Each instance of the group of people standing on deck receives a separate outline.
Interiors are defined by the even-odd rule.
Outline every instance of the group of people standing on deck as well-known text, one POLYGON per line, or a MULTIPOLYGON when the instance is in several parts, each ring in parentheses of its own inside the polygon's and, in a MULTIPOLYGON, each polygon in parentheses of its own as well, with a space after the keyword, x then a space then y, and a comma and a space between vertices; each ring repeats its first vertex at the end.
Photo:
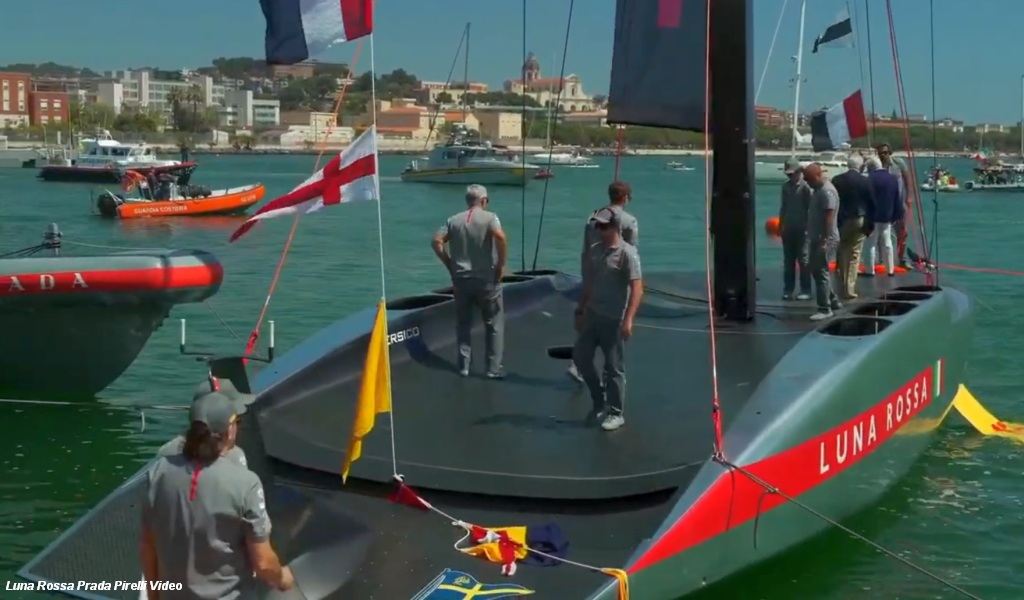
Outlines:
MULTIPOLYGON (((587 420, 607 431, 617 430, 624 424, 625 380, 625 342, 632 336, 635 318, 643 293, 641 269, 637 248, 638 232, 637 220, 624 209, 631 198, 630 185, 615 181, 608 188, 609 204, 593 212, 586 221, 580 264, 583 286, 573 317, 577 337, 568 374, 588 387, 594 406, 587 420), (603 377, 598 374, 595 364, 597 349, 604 357, 603 377)), ((479 312, 485 329, 485 376, 490 379, 504 379, 503 355, 505 318, 501 284, 507 262, 508 242, 497 215, 488 210, 489 200, 485 186, 471 184, 466 191, 467 209, 452 216, 435 232, 432 242, 433 251, 451 275, 456 316, 457 368, 461 377, 469 377, 472 360, 471 334, 474 314, 479 312)))
POLYGON ((842 307, 842 302, 857 299, 857 276, 874 277, 878 258, 889 278, 894 276, 896 265, 911 270, 918 257, 907 246, 907 222, 913 185, 908 169, 886 143, 876 147, 877 155, 867 158, 857 154, 848 158, 847 171, 827 178, 820 164, 813 163, 803 168, 796 159, 788 159, 783 168, 789 179, 782 187, 779 222, 784 254, 784 300, 811 300, 813 291, 818 310, 810 317, 815 321, 827 319, 842 307), (836 273, 835 286, 831 277, 831 264, 834 260, 836 273), (864 272, 859 272, 863 256, 864 272))

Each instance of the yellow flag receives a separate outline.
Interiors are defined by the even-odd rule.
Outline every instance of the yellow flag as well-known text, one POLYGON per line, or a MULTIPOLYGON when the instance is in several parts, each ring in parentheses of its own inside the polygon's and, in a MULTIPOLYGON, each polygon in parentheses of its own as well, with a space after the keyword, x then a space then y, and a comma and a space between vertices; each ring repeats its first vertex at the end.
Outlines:
POLYGON ((391 412, 390 368, 386 308, 385 301, 379 303, 371 335, 363 372, 360 390, 355 407, 355 415, 352 432, 342 471, 343 483, 347 480, 352 464, 360 458, 363 439, 372 431, 377 414, 391 412))

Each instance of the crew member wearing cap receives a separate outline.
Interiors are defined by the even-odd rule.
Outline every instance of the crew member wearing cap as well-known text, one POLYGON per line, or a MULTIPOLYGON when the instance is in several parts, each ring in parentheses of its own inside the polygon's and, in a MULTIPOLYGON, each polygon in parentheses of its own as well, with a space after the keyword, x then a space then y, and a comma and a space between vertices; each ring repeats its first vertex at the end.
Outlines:
MULTIPOLYGON (((247 406, 255 400, 255 395, 242 393, 237 390, 230 380, 215 378, 211 376, 196 388, 192 399, 193 403, 210 393, 216 391, 228 397, 235 404, 237 415, 245 414, 247 406)), ((162 446, 157 452, 158 457, 175 455, 180 453, 184 446, 185 436, 180 434, 162 446)), ((232 439, 225 457, 235 461, 244 467, 248 466, 246 456, 242 448, 234 444, 232 439)))
POLYGON ((190 408, 190 424, 181 453, 159 457, 148 472, 147 491, 142 508, 140 555, 146 581, 168 581, 184 585, 181 592, 149 592, 149 600, 173 597, 196 599, 233 599, 253 597, 256 576, 274 588, 285 592, 295 585, 290 569, 282 565, 269 540, 271 525, 260 480, 253 472, 226 457, 237 435, 238 406, 222 393, 214 392, 198 398, 190 408))
POLYGON ((808 215, 811 197, 813 192, 808 183, 804 180, 801 164, 796 158, 786 159, 783 169, 789 180, 781 187, 781 201, 778 218, 783 249, 784 263, 783 275, 784 281, 783 300, 792 300, 797 277, 797 269, 799 269, 799 293, 794 297, 798 300, 809 300, 811 291, 811 273, 809 267, 809 250, 807 236, 808 215))
MULTIPOLYGON (((605 208, 609 208, 617 212, 620 234, 622 240, 638 248, 638 220, 624 209, 631 200, 631 188, 628 183, 616 181, 608 186, 609 204, 605 208)), ((602 240, 593 221, 594 217, 601 209, 591 214, 585 226, 583 236, 583 246, 581 254, 581 276, 585 273, 590 247, 602 240)), ((575 363, 572 363, 568 370, 568 375, 580 383, 584 383, 575 363)))
POLYGON ((481 185, 469 185, 466 190, 467 209, 449 218, 434 235, 432 245, 434 252, 449 272, 452 281, 456 315, 456 335, 458 347, 458 368, 463 378, 469 375, 472 355, 471 336, 474 310, 480 312, 485 329, 486 377, 493 379, 503 379, 504 313, 501 283, 507 258, 507 239, 496 214, 487 210, 489 201, 486 188, 481 185))
POLYGON ((600 241, 590 246, 584 267, 583 290, 575 313, 578 336, 573 353, 573 359, 590 392, 594 405, 591 418, 599 422, 605 431, 614 431, 624 424, 625 377, 624 344, 632 335, 634 321, 643 293, 640 259, 636 248, 622 239, 617 211, 611 208, 603 208, 593 215, 594 224, 599 233, 600 241), (604 357, 604 386, 598 375, 595 364, 597 348, 601 350, 604 357))

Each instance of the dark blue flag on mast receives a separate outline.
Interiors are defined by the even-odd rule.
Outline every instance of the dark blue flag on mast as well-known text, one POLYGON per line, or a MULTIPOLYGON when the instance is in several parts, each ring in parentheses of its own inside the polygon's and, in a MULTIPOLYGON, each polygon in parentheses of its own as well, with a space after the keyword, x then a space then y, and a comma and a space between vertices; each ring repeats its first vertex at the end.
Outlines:
POLYGON ((614 42, 607 119, 608 123, 670 128, 693 131, 704 131, 705 87, 707 32, 707 0, 617 0, 614 42))
POLYGON ((824 33, 818 36, 815 40, 812 53, 817 53, 820 47, 827 44, 838 46, 848 46, 852 45, 853 39, 853 34, 851 18, 848 12, 844 10, 840 14, 836 21, 827 28, 824 33))

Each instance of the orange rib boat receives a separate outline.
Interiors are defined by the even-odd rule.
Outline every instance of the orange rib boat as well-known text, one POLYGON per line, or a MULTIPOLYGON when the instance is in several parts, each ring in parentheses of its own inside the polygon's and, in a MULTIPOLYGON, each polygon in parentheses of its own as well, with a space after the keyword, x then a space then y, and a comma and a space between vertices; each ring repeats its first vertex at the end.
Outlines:
POLYGON ((101 194, 97 200, 97 208, 102 216, 129 219, 151 217, 235 215, 245 213, 247 209, 260 201, 265 194, 265 186, 260 183, 251 185, 214 191, 201 197, 191 198, 173 198, 169 200, 153 200, 128 198, 108 192, 101 194))

